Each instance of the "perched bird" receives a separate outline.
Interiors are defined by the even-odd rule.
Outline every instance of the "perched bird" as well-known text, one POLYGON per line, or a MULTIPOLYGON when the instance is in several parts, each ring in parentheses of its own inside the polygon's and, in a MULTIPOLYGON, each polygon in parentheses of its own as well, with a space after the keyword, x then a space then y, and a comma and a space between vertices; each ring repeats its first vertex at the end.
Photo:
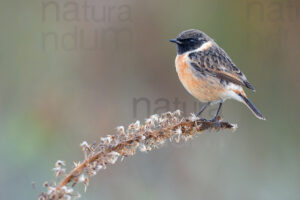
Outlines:
POLYGON ((243 89, 245 87, 255 91, 254 87, 249 83, 246 77, 236 66, 224 50, 215 43, 213 39, 212 39, 202 31, 193 29, 181 32, 176 39, 171 39, 169 41, 177 44, 177 54, 175 64, 178 75, 181 82, 187 91, 197 99, 202 102, 206 103, 197 115, 198 116, 210 105, 219 103, 218 109, 214 117, 209 121, 216 121, 223 103, 227 99, 234 99, 243 103, 252 111, 257 118, 264 120, 266 119, 262 114, 247 97, 243 89))

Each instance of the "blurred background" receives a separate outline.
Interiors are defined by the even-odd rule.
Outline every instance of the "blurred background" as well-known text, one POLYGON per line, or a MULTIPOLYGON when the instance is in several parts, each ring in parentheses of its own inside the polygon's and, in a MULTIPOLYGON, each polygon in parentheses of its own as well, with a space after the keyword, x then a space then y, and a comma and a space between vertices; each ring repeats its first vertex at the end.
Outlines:
MULTIPOLYGON (((300 91, 299 81, 300 31, 300 2, 296 0, 228 0, 199 0, 191 1, 169 0, 165 1, 117 0, 37 0, 17 1, 1 0, 0 5, 0 110, 0 199, 36 199, 42 188, 44 181, 55 181, 52 169, 56 160, 65 160, 69 171, 74 162, 83 159, 79 144, 84 140, 90 142, 97 141, 102 136, 115 133, 115 127, 139 120, 143 121, 148 115, 181 109, 188 115, 199 110, 201 105, 187 93, 179 81, 174 66, 176 47, 167 40, 175 37, 183 30, 194 28, 205 32, 224 48, 238 67, 246 74, 248 79, 256 88, 257 92, 245 91, 266 117, 266 121, 257 120, 244 105, 234 101, 226 101, 221 114, 225 120, 240 125, 236 132, 204 133, 186 144, 166 144, 160 149, 145 153, 139 153, 102 171, 92 178, 86 194, 79 186, 82 198, 88 200, 105 199, 109 200, 122 199, 215 199, 230 200, 234 199, 259 200, 300 199, 300 155, 299 109, 300 91)), ((206 114, 208 118, 217 108, 211 107, 206 114)))

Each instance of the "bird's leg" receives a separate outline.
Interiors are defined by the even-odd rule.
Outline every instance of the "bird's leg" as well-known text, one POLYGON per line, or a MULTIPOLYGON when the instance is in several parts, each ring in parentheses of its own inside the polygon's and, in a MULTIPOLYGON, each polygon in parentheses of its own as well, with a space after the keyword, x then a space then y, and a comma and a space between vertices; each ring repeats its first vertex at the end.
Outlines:
POLYGON ((215 115, 212 119, 208 120, 211 122, 216 122, 217 120, 218 115, 221 109, 223 103, 222 101, 219 105, 218 109, 215 115))
POLYGON ((200 110, 196 116, 199 117, 202 113, 210 104, 210 102, 209 102, 205 104, 200 110))

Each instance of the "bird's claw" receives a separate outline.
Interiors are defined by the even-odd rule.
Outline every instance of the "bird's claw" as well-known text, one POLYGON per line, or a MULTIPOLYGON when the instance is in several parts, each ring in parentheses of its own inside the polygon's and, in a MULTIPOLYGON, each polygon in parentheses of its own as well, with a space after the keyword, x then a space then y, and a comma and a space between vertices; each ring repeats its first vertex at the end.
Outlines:
POLYGON ((211 122, 220 122, 221 117, 220 116, 216 116, 211 119, 207 121, 211 122))
POLYGON ((205 122, 209 121, 208 120, 204 118, 200 118, 199 120, 205 122))
POLYGON ((216 116, 211 119, 209 120, 208 121, 215 124, 217 128, 221 128, 221 122, 220 124, 221 117, 220 116, 216 116))

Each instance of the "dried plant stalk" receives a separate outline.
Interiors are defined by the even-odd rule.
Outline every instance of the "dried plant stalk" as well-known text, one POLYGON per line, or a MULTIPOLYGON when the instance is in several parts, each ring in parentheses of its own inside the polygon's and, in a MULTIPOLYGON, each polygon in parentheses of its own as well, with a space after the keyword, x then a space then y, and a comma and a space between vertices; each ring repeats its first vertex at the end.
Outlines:
POLYGON ((181 113, 179 110, 172 113, 170 112, 160 115, 152 115, 150 118, 145 120, 145 124, 141 125, 139 121, 129 125, 126 131, 123 126, 117 127, 117 134, 113 135, 109 135, 100 139, 100 142, 90 145, 85 141, 81 143, 81 146, 85 156, 83 163, 74 163, 75 167, 69 174, 65 174, 65 163, 62 161, 57 161, 54 169, 56 176, 65 176, 59 184, 50 185, 46 182, 47 191, 39 196, 39 200, 50 200, 75 199, 80 197, 79 193, 74 194, 73 187, 78 183, 83 183, 86 187, 88 186, 89 178, 97 173, 100 169, 105 169, 107 164, 114 164, 119 157, 125 157, 134 155, 137 149, 144 152, 158 147, 168 140, 174 140, 178 142, 182 139, 187 140, 192 139, 195 134, 198 134, 206 130, 212 130, 217 131, 221 129, 228 129, 235 130, 238 126, 225 122, 212 122, 200 119, 193 114, 188 118, 181 117, 181 113))

